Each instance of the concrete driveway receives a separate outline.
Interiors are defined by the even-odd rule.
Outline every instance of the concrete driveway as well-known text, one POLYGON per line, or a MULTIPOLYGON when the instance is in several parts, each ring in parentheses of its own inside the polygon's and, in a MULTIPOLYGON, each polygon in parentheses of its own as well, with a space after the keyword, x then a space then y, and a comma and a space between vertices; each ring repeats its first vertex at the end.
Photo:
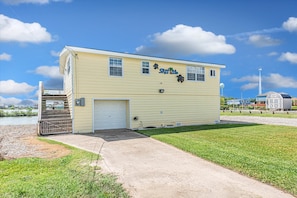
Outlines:
POLYGON ((132 197, 141 198, 168 198, 172 197, 177 198, 181 197, 194 198, 211 198, 216 197, 225 198, 257 198, 261 197, 266 198, 292 198, 294 197, 277 189, 214 164, 168 145, 134 132, 125 130, 117 130, 115 131, 104 131, 89 135, 60 135, 48 136, 47 138, 61 142, 81 149, 100 154, 104 158, 100 162, 103 171, 117 175, 118 179, 129 192, 132 197))

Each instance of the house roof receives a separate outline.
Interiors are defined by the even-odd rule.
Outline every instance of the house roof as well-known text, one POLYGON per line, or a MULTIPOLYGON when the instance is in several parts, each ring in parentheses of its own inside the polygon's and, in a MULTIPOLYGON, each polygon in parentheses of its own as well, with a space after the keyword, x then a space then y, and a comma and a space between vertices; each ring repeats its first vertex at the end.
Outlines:
POLYGON ((260 99, 266 100, 266 97, 269 95, 273 94, 277 94, 281 96, 283 98, 292 98, 289 94, 281 92, 281 93, 271 91, 260 95, 258 95, 256 96, 256 100, 258 101, 262 100, 260 99))
POLYGON ((284 98, 293 98, 288 94, 284 93, 280 93, 280 95, 284 98))
POLYGON ((226 66, 222 64, 209 63, 193 61, 185 60, 174 59, 158 57, 142 55, 126 53, 101 50, 86 48, 77 47, 71 46, 65 46, 61 53, 60 52, 60 72, 61 72, 65 69, 61 67, 65 66, 65 61, 69 54, 71 54, 74 56, 76 56, 78 52, 87 53, 98 54, 102 54, 112 56, 117 56, 131 58, 146 60, 167 62, 178 63, 187 65, 200 66, 205 66, 221 68, 225 68, 226 66))

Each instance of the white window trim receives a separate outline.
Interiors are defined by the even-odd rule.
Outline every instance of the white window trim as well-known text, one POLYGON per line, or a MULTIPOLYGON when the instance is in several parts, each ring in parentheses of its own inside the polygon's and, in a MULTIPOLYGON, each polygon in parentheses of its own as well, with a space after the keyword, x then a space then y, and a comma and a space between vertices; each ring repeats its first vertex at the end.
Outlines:
POLYGON ((187 81, 198 82, 205 82, 206 80, 205 71, 205 67, 203 66, 194 66, 188 65, 187 67, 186 65, 187 72, 186 70, 187 74, 186 79, 187 81), (203 74, 204 76, 204 80, 202 81, 203 80, 198 80, 198 79, 197 75, 201 73, 198 73, 198 67, 200 71, 200 68, 203 68, 204 72, 203 74), (195 74, 195 79, 193 80, 189 80, 188 77, 189 70, 190 70, 192 71, 190 72, 195 74))
POLYGON ((151 71, 150 66, 150 62, 145 60, 144 60, 142 61, 141 62, 141 74, 146 76, 150 75, 151 71), (143 68, 144 70, 143 63, 146 62, 148 63, 148 68, 147 68, 149 72, 150 73, 143 73, 143 68))
POLYGON ((209 75, 211 76, 209 77, 215 78, 216 76, 216 70, 214 69, 210 69, 209 75), (214 73, 214 75, 212 75, 212 70, 214 73))
POLYGON ((108 60, 108 73, 110 77, 121 78, 124 76, 124 63, 123 58, 119 57, 109 57, 108 60), (111 75, 110 72, 110 59, 121 59, 122 64, 121 65, 122 71, 122 75, 120 76, 111 75))

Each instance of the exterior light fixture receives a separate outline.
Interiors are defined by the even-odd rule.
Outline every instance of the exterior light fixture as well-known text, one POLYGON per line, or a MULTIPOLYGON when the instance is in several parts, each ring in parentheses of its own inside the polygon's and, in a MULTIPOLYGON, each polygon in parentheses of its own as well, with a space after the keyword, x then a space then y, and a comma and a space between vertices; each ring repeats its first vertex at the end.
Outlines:
POLYGON ((164 93, 166 91, 163 89, 159 89, 159 93, 164 93))
POLYGON ((158 69, 158 64, 156 62, 153 66, 154 69, 158 69))

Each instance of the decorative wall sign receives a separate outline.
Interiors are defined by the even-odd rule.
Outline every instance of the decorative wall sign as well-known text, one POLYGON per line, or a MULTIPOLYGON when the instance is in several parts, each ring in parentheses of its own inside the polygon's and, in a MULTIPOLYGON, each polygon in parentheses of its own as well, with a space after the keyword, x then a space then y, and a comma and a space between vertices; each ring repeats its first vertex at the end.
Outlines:
POLYGON ((159 73, 166 74, 178 74, 177 70, 176 70, 171 67, 167 69, 163 68, 161 68, 159 69, 159 73))
MULTIPOLYGON (((156 69, 154 70, 159 69, 159 73, 162 74, 178 74, 178 71, 175 69, 171 67, 167 68, 168 69, 163 68, 159 68, 159 66, 156 62, 153 66, 154 69, 156 69)), ((175 77, 177 77, 177 81, 182 83, 183 81, 184 83, 184 77, 180 74, 175 77)), ((164 92, 159 92, 162 93, 164 92)))
POLYGON ((153 66, 154 70, 155 69, 159 69, 159 70, 159 73, 166 74, 178 74, 177 70, 176 70, 171 67, 167 68, 169 69, 161 68, 160 69, 159 68, 159 66, 156 62, 153 66))
POLYGON ((179 74, 177 77, 177 81, 182 83, 184 81, 184 77, 183 76, 179 74))

